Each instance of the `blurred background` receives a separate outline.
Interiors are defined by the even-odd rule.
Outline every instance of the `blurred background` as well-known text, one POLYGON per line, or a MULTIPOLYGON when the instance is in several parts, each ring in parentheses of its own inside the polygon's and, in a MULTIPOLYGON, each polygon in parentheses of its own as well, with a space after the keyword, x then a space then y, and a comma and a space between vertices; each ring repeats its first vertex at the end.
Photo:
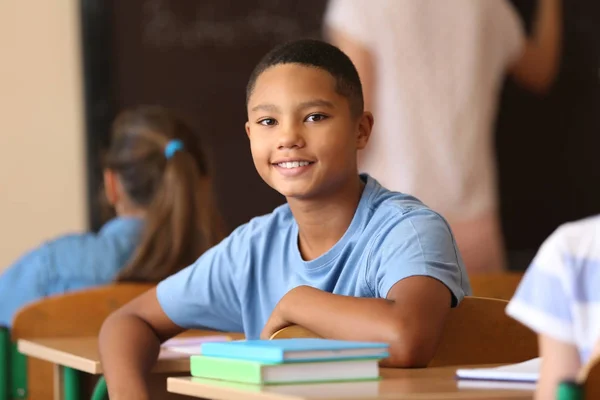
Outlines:
MULTIPOLYGON (((256 62, 276 44, 303 37, 321 38, 326 0, 218 0, 60 0, 34 3, 7 0, 0 2, 0 96, 3 126, 0 142, 0 269, 7 266, 21 254, 41 241, 63 233, 99 228, 103 222, 100 207, 101 152, 108 145, 110 123, 120 109, 142 103, 160 104, 181 110, 202 133, 202 139, 210 149, 218 198, 229 230, 257 215, 267 213, 285 200, 261 181, 254 168, 243 126, 246 118, 244 89, 249 75, 256 62)), ((595 0, 564 0, 563 5, 563 46, 559 76, 547 96, 532 95, 507 79, 503 87, 495 131, 502 227, 511 269, 524 269, 544 239, 561 223, 600 212, 600 167, 597 155, 600 144, 600 4, 595 0)), ((512 1, 526 29, 530 29, 535 0, 512 1)))

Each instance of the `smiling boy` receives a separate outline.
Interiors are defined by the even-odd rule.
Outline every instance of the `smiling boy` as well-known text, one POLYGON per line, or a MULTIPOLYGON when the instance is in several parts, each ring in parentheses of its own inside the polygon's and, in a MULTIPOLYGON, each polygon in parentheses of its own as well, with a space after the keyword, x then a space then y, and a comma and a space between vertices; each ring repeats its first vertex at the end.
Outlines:
POLYGON ((242 226, 186 269, 160 283, 157 287, 128 304, 107 319, 100 334, 101 355, 111 399, 147 399, 145 378, 156 359, 160 343, 188 328, 205 328, 229 331, 243 331, 248 338, 265 338, 286 325, 299 324, 326 338, 388 342, 391 357, 385 361, 388 366, 424 366, 432 359, 447 314, 471 289, 449 227, 442 217, 409 195, 388 191, 370 176, 357 174, 357 152, 367 145, 373 122, 372 114, 364 112, 361 84, 355 68, 347 56, 335 47, 319 41, 303 40, 278 47, 265 56, 251 75, 247 91, 248 120, 246 128, 256 169, 265 182, 286 197, 287 204, 242 226))

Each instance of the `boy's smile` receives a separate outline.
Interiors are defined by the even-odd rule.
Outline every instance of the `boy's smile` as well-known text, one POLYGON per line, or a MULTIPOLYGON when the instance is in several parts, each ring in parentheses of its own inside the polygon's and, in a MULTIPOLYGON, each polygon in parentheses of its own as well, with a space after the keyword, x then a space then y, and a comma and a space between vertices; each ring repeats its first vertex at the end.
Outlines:
POLYGON ((281 174, 288 177, 292 177, 297 176, 307 171, 314 163, 314 161, 309 161, 296 158, 292 158, 287 160, 285 159, 278 160, 272 163, 272 164, 279 172, 281 174))
POLYGON ((347 99, 335 90, 335 80, 329 73, 318 68, 294 64, 280 64, 265 70, 258 78, 248 102, 248 119, 246 130, 250 139, 252 154, 256 169, 263 179, 272 187, 288 198, 313 198, 339 189, 357 176, 356 151, 365 146, 368 135, 362 135, 361 118, 352 115, 347 99))

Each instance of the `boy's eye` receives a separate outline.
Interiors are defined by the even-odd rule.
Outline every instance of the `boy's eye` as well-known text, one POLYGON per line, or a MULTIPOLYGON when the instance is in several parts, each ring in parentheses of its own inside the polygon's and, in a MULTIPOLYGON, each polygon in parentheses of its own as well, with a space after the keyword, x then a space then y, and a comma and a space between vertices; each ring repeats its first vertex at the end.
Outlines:
POLYGON ((306 121, 311 122, 318 122, 323 120, 327 118, 328 117, 322 114, 310 114, 306 119, 306 121))
POLYGON ((271 118, 266 118, 258 121, 259 124, 266 126, 271 126, 276 124, 276 120, 271 118))

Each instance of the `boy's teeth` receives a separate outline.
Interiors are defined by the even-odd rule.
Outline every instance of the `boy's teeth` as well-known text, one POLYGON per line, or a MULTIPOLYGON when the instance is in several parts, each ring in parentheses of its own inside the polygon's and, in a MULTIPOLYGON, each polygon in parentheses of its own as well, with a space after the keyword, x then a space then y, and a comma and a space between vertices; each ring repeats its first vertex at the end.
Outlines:
POLYGON ((296 168, 308 165, 310 163, 307 161, 295 161, 291 162, 283 162, 278 164, 278 166, 289 169, 294 168, 296 168))

